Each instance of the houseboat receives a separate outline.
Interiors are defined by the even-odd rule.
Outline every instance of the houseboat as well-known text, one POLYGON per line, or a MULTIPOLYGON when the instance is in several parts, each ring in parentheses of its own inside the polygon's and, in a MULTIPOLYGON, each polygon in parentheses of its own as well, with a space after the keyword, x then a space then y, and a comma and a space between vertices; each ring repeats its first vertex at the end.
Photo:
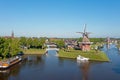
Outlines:
POLYGON ((13 58, 11 58, 5 61, 1 61, 0 64, 0 69, 6 69, 12 66, 21 61, 22 61, 22 57, 21 56, 17 56, 13 58))

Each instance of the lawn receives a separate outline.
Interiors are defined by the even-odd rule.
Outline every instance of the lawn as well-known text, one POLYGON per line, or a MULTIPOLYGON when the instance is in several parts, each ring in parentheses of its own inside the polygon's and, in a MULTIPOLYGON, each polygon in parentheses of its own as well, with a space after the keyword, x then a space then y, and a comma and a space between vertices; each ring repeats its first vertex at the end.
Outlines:
MULTIPOLYGON (((77 56, 80 55, 90 59, 90 60, 95 61, 109 61, 109 59, 105 53, 101 51, 99 51, 97 52, 93 50, 85 52, 78 50, 70 50, 69 52, 62 50, 60 50, 59 53, 59 57, 67 58, 71 58, 76 59, 77 56)), ((22 51, 26 54, 44 54, 45 53, 45 49, 26 49, 28 50, 24 50, 22 51)))
POLYGON ((45 49, 26 49, 28 50, 23 50, 24 54, 44 54, 45 53, 45 49))
POLYGON ((85 52, 78 50, 72 50, 68 52, 64 51, 65 50, 60 50, 59 53, 59 57, 70 58, 74 58, 75 60, 77 56, 80 55, 90 59, 90 60, 95 61, 109 61, 109 59, 105 53, 101 51, 95 52, 97 51, 92 50, 87 52, 85 52))

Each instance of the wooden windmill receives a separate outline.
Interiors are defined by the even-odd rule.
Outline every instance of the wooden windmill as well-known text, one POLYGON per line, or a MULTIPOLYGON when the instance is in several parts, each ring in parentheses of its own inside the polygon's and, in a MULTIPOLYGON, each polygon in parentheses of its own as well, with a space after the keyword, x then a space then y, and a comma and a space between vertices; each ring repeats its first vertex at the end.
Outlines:
POLYGON ((85 23, 84 27, 85 25, 84 32, 76 32, 82 34, 83 38, 81 43, 80 41, 80 47, 82 50, 83 51, 89 51, 90 49, 91 42, 90 41, 88 37, 89 34, 92 34, 90 32, 86 32, 86 25, 85 23))

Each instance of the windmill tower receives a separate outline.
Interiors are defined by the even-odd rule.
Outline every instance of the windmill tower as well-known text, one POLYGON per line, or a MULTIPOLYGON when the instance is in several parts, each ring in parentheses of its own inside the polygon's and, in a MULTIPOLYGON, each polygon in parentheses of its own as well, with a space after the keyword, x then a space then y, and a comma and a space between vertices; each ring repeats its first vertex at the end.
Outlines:
POLYGON ((80 42, 80 47, 82 50, 83 51, 90 51, 90 47, 91 43, 88 37, 89 34, 92 34, 90 32, 86 32, 86 24, 84 25, 85 29, 84 27, 84 32, 76 32, 82 34, 83 38, 81 44, 80 42))

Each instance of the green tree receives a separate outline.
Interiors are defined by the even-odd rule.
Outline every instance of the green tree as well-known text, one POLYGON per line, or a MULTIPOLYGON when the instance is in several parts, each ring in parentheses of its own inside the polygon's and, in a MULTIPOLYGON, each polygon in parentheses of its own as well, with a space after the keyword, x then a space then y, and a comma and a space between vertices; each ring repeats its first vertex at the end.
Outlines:
POLYGON ((20 53, 20 44, 19 39, 15 38, 14 39, 13 38, 9 44, 9 53, 13 56, 15 56, 19 51, 20 53))
POLYGON ((44 48, 44 44, 46 39, 44 38, 40 38, 39 45, 40 46, 43 48, 44 48))
POLYGON ((8 44, 9 44, 5 38, 0 38, 0 56, 2 57, 6 57, 6 55, 7 55, 9 51, 8 44))
POLYGON ((103 38, 90 38, 90 41, 96 44, 97 42, 101 43, 102 41, 103 43, 105 39, 103 38))
POLYGON ((30 46, 34 45, 33 44, 33 39, 32 38, 28 38, 27 41, 27 47, 30 48, 30 46))
POLYGON ((27 46, 27 38, 25 37, 21 37, 20 40, 20 45, 23 46, 27 46))
POLYGON ((82 38, 83 39, 81 36, 78 40, 78 42, 82 42, 82 38))
POLYGON ((37 38, 33 38, 33 45, 36 49, 39 44, 39 39, 37 38))
POLYGON ((55 43, 56 43, 59 48, 65 47, 65 43, 63 39, 59 39, 51 41, 55 43))
POLYGON ((5 58, 11 55, 12 56, 16 55, 20 50, 20 48, 19 39, 15 38, 0 38, 0 55, 3 56, 5 57, 3 58, 5 58))
POLYGON ((0 37, 0 53, 1 57, 4 51, 4 46, 5 40, 4 39, 0 37))

